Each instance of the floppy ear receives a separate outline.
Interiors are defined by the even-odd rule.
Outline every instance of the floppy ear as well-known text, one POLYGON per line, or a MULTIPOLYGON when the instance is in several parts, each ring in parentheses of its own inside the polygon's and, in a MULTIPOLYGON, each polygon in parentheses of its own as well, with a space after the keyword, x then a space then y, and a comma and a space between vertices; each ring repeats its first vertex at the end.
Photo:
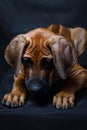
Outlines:
POLYGON ((87 44, 87 33, 85 29, 80 27, 72 29, 71 30, 71 37, 73 41, 75 48, 77 52, 77 56, 81 55, 85 48, 86 48, 87 44))
POLYGON ((21 34, 17 36, 10 42, 5 51, 5 58, 8 64, 15 68, 15 75, 17 76, 18 73, 21 65, 21 59, 23 52, 25 49, 27 45, 26 39, 24 35, 22 34, 21 34))
POLYGON ((53 24, 49 26, 48 29, 58 35, 58 34, 63 36, 69 40, 71 39, 72 40, 77 53, 77 56, 81 55, 85 48, 86 48, 87 44, 87 32, 84 28, 80 27, 75 28, 71 29, 73 28, 68 28, 58 24, 53 24))
POLYGON ((73 65, 76 61, 76 57, 74 48, 70 42, 69 44, 69 41, 62 36, 58 36, 60 35, 56 36, 57 37, 55 42, 51 44, 51 48, 53 53, 54 59, 54 63, 59 74, 62 79, 66 79, 67 77, 67 72, 73 65))

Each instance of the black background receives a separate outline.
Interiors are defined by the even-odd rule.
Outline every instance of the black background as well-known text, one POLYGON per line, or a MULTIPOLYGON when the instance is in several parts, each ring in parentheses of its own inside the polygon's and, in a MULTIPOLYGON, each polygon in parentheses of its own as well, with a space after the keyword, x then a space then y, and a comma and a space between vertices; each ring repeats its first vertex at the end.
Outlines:
MULTIPOLYGON (((46 27, 50 25, 50 24, 57 23, 65 25, 63 26, 72 27, 76 27, 80 26, 85 28, 86 30, 87 28, 87 0, 0 0, 0 78, 1 80, 4 73, 5 73, 8 68, 8 66, 5 61, 4 58, 4 51, 7 45, 14 36, 21 33, 25 33, 30 30, 34 28, 41 27, 46 27)), ((87 65, 87 51, 85 51, 83 55, 82 55, 80 59, 80 63, 85 66, 87 65)))
MULTIPOLYGON (((37 105, 36 102, 32 101, 31 99, 27 100, 26 104, 24 106, 12 109, 2 105, 2 101, 4 94, 8 93, 11 90, 13 82, 13 72, 11 69, 10 71, 6 73, 6 71, 10 68, 7 64, 4 59, 4 51, 6 47, 12 38, 16 35, 21 33, 25 33, 32 29, 39 27, 46 27, 54 23, 58 23, 68 27, 76 27, 80 26, 85 28, 86 30, 87 28, 87 0, 0 0, 0 79, 4 80, 0 83, 0 130, 87 130, 87 89, 84 90, 79 93, 76 97, 75 105, 74 108, 73 108, 66 110, 57 109, 53 107, 52 102, 49 102, 48 104, 41 106, 37 105), (5 78, 3 79, 4 74, 5 78)), ((87 50, 86 48, 82 56, 81 55, 79 61, 83 66, 87 67, 87 50)))

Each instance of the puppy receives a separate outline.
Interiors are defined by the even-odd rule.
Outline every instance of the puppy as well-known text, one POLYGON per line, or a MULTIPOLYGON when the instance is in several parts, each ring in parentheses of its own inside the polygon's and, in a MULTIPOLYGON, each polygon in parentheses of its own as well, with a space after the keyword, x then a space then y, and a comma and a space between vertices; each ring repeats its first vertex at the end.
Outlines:
POLYGON ((27 91, 32 92, 30 93, 42 94, 43 92, 47 92, 52 86, 55 81, 62 80, 64 81, 63 87, 61 87, 61 91, 54 95, 53 100, 53 105, 57 108, 61 108, 66 109, 74 106, 76 92, 87 86, 87 70, 80 66, 77 60, 77 57, 82 54, 86 46, 87 38, 87 33, 85 29, 79 27, 77 28, 67 28, 57 24, 53 24, 47 28, 38 28, 31 31, 25 34, 21 34, 15 37, 10 43, 7 47, 5 51, 5 58, 8 64, 12 66, 15 70, 13 87, 12 91, 4 96, 3 100, 3 104, 10 107, 16 107, 24 105, 25 101, 27 97, 27 91))

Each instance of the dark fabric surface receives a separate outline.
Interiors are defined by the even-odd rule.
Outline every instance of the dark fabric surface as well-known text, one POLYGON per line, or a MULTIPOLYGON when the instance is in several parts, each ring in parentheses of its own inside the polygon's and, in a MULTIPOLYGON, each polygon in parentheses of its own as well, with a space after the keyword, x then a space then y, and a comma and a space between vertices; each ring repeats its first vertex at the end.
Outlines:
MULTIPOLYGON (((0 79, 2 79, 3 74, 8 68, 8 67, 4 59, 4 51, 7 45, 14 36, 20 33, 25 33, 30 30, 34 28, 41 27, 46 27, 50 25, 50 24, 57 23, 62 24, 65 26, 70 27, 74 27, 81 26, 87 29, 87 0, 49 0, 26 0, 0 0, 0 79)), ((82 56, 80 58, 80 63, 83 65, 87 65, 87 49, 82 56)))
POLYGON ((64 129, 71 130, 87 130, 87 89, 85 89, 79 93, 76 97, 76 102, 74 107, 70 109, 65 110, 57 109, 53 107, 52 102, 48 102, 47 104, 42 105, 38 104, 33 100, 31 98, 27 100, 26 104, 24 106, 16 108, 10 109, 12 108, 8 108, 5 106, 3 106, 1 102, 5 93, 9 92, 11 90, 13 81, 13 71, 11 70, 6 73, 5 77, 0 85, 0 130, 24 130, 22 129, 31 130, 66 130, 64 129))
MULTIPOLYGON (((9 71, 5 74, 9 67, 8 66, 4 59, 4 51, 6 47, 12 38, 16 35, 20 33, 25 33, 30 30, 34 28, 41 27, 46 27, 54 23, 58 23, 68 27, 75 27, 79 26, 83 27, 87 29, 87 0, 35 0, 0 0, 0 81, 1 79, 0 88, 0 130, 87 130, 87 89, 84 90, 79 93, 76 98, 76 104, 74 108, 66 110, 62 110, 54 108, 52 105, 52 101, 47 103, 47 104, 42 105, 36 104, 36 103, 33 99, 28 99, 26 103, 23 107, 12 109, 2 105, 2 101, 4 94, 10 91, 12 87, 13 79, 13 71, 11 70, 9 71)), ((85 49, 84 54, 80 56, 79 61, 82 65, 87 66, 87 49, 85 49)))

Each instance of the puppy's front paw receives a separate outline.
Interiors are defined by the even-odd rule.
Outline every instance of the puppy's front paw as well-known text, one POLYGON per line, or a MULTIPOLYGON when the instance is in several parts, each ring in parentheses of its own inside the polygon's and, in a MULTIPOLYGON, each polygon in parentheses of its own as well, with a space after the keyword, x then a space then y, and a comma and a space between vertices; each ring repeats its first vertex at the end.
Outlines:
POLYGON ((62 92, 60 92, 53 97, 53 105, 57 108, 61 108, 66 109, 70 107, 73 107, 74 106, 74 102, 75 98, 74 94, 69 93, 61 91, 62 92))
POLYGON ((12 92, 7 94, 6 94, 3 99, 2 103, 7 106, 10 107, 16 107, 24 105, 26 97, 26 96, 23 92, 23 95, 21 92, 17 92, 17 93, 12 92))

